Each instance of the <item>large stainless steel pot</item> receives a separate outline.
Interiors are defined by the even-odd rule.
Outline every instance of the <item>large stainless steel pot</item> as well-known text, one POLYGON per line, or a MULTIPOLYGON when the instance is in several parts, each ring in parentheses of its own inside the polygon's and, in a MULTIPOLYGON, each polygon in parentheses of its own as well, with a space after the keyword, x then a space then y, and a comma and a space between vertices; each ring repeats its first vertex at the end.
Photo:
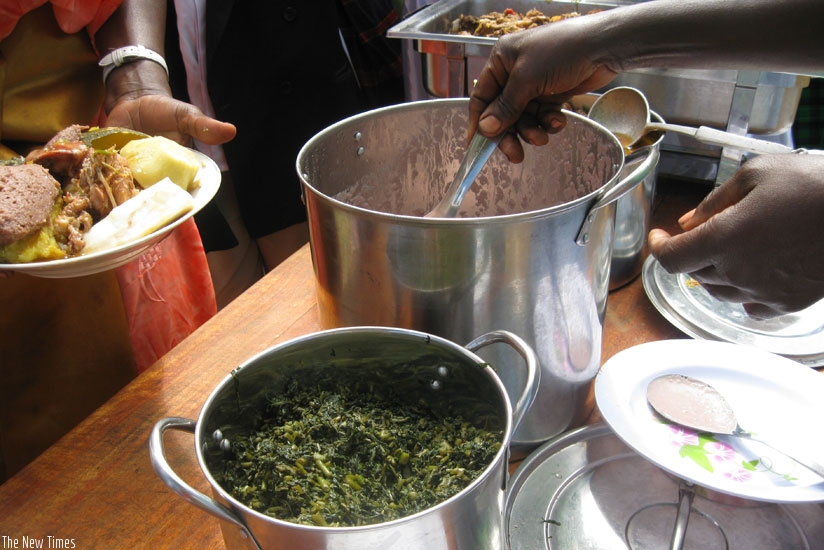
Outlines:
POLYGON ((410 330, 374 327, 356 327, 325 331, 298 338, 266 350, 231 372, 209 396, 196 423, 187 419, 172 417, 159 420, 150 436, 150 456, 155 471, 172 490, 196 506, 219 518, 227 548, 243 547, 288 550, 311 548, 334 550, 448 549, 503 548, 503 506, 508 476, 509 443, 513 432, 536 395, 540 372, 534 352, 522 339, 505 331, 493 331, 479 337, 463 347, 433 335, 410 330), (502 435, 502 447, 482 473, 462 491, 439 504, 411 516, 392 521, 360 527, 320 527, 290 523, 256 512, 233 498, 213 478, 206 455, 220 452, 220 441, 231 441, 234 426, 243 425, 274 393, 281 392, 289 380, 295 377, 314 379, 335 376, 343 384, 366 383, 377 391, 386 388, 431 403, 435 411, 448 408, 479 424, 497 418, 502 435), (164 454, 163 433, 170 429, 194 432, 197 458, 215 498, 204 495, 183 481, 168 464, 164 454), (514 407, 495 371, 474 352, 495 343, 505 344, 522 357, 524 382, 514 407))
MULTIPOLYGON (((457 169, 466 144, 468 99, 442 99, 402 104, 361 114, 333 125, 312 138, 298 154, 297 169, 304 185, 321 322, 324 327, 359 325, 399 326, 430 332, 457 342, 469 341, 472 335, 499 328, 518 334, 534 348, 541 362, 541 386, 535 403, 514 436, 513 451, 516 456, 582 422, 591 411, 588 389, 600 365, 602 325, 607 296, 616 200, 646 177, 657 163, 658 151, 652 147, 630 176, 620 177, 625 157, 619 142, 607 129, 581 116, 568 112, 568 126, 541 148, 526 146, 526 160, 517 166, 496 150, 467 195, 459 219, 437 219, 420 217, 432 208, 457 169)), ((510 393, 523 387, 522 372, 510 367, 517 358, 507 349, 497 345, 482 353, 497 369, 510 393)))

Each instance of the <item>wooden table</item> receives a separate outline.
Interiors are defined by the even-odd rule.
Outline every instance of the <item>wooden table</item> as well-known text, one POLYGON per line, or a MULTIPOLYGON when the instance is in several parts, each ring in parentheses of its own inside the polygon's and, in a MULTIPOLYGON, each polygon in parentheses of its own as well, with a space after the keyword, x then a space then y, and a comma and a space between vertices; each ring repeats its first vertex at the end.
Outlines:
MULTIPOLYGON (((49 536, 72 541, 65 548, 211 548, 224 546, 218 520, 184 501, 162 483, 150 465, 147 440, 153 426, 159 419, 174 416, 196 419, 209 394, 231 370, 256 353, 276 344, 320 329, 314 289, 314 273, 308 244, 214 317, 34 461, 0 487, 0 548, 24 548, 24 537, 49 547, 49 536)), ((603 360, 628 347, 649 341, 685 337, 657 312, 646 297, 640 278, 609 295, 603 339, 603 360)), ((707 186, 660 183, 653 225, 672 228, 675 219, 699 201, 707 186)), ((167 459, 176 472, 198 490, 208 493, 209 488, 196 461, 192 434, 170 430, 164 439, 167 459)), ((597 411, 589 421, 599 421, 597 411)))

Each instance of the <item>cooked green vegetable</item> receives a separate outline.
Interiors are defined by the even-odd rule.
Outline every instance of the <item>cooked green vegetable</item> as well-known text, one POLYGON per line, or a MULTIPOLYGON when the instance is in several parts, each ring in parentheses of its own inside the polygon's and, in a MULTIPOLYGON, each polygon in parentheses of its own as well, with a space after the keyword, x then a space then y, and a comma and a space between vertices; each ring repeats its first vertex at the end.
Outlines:
POLYGON ((489 465, 501 446, 502 432, 496 429, 479 428, 460 416, 435 414, 422 400, 405 404, 399 396, 383 395, 341 387, 333 390, 302 386, 293 380, 284 392, 271 399, 259 425, 221 445, 225 453, 209 468, 217 482, 241 502, 253 509, 279 519, 296 523, 325 526, 349 526, 374 524, 407 516, 439 503, 461 491, 489 465))

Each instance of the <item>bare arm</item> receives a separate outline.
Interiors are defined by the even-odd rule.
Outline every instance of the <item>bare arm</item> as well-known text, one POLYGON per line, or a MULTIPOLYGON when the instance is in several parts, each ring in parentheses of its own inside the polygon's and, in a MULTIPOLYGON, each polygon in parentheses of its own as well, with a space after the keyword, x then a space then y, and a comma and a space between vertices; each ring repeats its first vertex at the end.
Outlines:
MULTIPOLYGON (((824 42, 819 38, 820 22, 824 20, 824 2, 816 0, 654 0, 550 24, 528 31, 508 35, 499 39, 473 91, 470 102, 470 134, 477 128, 486 135, 495 135, 516 124, 521 137, 537 145, 546 141, 545 133, 560 128, 557 106, 573 95, 594 90, 610 82, 618 73, 628 70, 653 67, 670 68, 743 69, 806 73, 824 71, 824 42)), ((517 140, 509 138, 500 146, 515 162, 523 155, 517 140)))
MULTIPOLYGON (((154 135, 163 135, 186 145, 192 138, 211 144, 225 143, 234 137, 236 130, 232 124, 221 122, 206 116, 195 106, 173 99, 166 72, 162 66, 150 60, 139 60, 121 66, 112 71, 106 82, 105 107, 109 125, 129 127, 154 135)), ((97 33, 95 39, 99 52, 103 55, 117 48, 128 45, 142 45, 163 55, 166 19, 166 0, 124 0, 119 8, 97 33)))
POLYGON ((824 17, 824 4, 816 0, 680 0, 659 0, 634 6, 629 10, 623 11, 612 25, 607 27, 607 39, 614 33, 619 43, 613 55, 616 60, 624 58, 623 70, 650 67, 762 70, 801 73, 824 70, 824 44, 820 38, 820 25, 824 17))
MULTIPOLYGON (((522 138, 539 146, 547 141, 547 133, 562 129, 565 120, 557 107, 571 96, 604 87, 621 71, 644 68, 719 69, 813 73, 824 72, 824 45, 819 29, 824 17, 824 0, 652 0, 505 36, 497 42, 470 98, 470 134, 477 128, 485 135, 496 135, 514 126, 522 138)), ((650 251, 669 272, 690 272, 715 298, 744 303, 746 310, 757 317, 770 317, 804 308, 824 297, 824 245, 821 213, 824 208, 824 155, 787 155, 761 156, 749 161, 730 180, 709 196, 696 210, 680 219, 684 233, 673 237, 658 229, 650 232, 650 251)), ((510 134, 499 147, 516 163, 524 157, 520 140, 510 134)))

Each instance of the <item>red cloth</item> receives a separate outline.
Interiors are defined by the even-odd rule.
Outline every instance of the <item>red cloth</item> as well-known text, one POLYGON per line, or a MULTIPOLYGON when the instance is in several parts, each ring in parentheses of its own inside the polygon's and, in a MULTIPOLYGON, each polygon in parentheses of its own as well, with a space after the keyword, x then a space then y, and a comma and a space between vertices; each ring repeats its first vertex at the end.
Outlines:
POLYGON ((201 239, 194 221, 190 219, 182 224, 164 239, 134 261, 116 269, 129 327, 134 354, 138 371, 142 372, 216 313, 217 309, 214 291, 201 239))
POLYGON ((61 29, 67 34, 73 34, 85 28, 92 38, 100 27, 114 12, 120 4, 122 0, 3 0, 0 4, 0 41, 10 34, 22 16, 48 2, 52 4, 54 15, 61 29))

